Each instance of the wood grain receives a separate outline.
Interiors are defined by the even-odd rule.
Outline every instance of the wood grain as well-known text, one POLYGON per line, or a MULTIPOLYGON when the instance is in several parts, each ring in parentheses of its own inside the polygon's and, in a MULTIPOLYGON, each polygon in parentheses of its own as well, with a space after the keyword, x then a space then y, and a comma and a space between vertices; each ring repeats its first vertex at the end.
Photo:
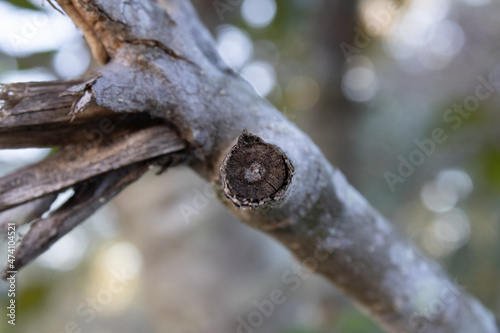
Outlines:
POLYGON ((12 173, 0 178, 0 211, 4 210, 50 193, 60 191, 84 180, 111 170, 115 170, 128 165, 163 155, 179 151, 187 147, 185 142, 179 138, 176 132, 168 126, 160 125, 143 129, 129 134, 112 136, 98 145, 94 145, 89 141, 80 144, 66 146, 58 153, 36 164, 17 170, 12 173))

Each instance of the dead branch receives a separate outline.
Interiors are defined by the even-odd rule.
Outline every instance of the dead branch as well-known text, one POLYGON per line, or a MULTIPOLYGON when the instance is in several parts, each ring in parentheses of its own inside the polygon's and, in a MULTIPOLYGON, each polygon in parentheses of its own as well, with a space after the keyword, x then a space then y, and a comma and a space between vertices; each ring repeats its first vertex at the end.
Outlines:
MULTIPOLYGON (((95 0, 57 0, 60 5, 83 31, 97 59, 106 64, 93 79, 75 85, 70 110, 78 116, 98 107, 118 113, 143 113, 172 125, 176 129, 159 125, 132 131, 85 155, 88 171, 77 169, 85 175, 80 177, 66 167, 79 167, 72 162, 65 164, 64 154, 53 157, 35 167, 28 167, 1 179, 0 207, 5 209, 73 185, 78 190, 74 198, 50 219, 36 222, 18 250, 18 266, 32 259, 99 206, 99 198, 106 202, 123 187, 111 187, 105 176, 124 179, 120 184, 126 186, 128 177, 118 171, 139 160, 159 156, 168 157, 184 147, 191 167, 213 184, 224 204, 240 219, 249 225, 270 235, 285 245, 298 259, 334 283, 390 332, 417 332, 419 320, 424 318, 426 332, 439 333, 499 333, 494 315, 462 289, 457 291, 452 281, 436 263, 423 255, 395 231, 391 224, 370 206, 366 201, 327 160, 312 141, 270 104, 258 96, 249 84, 236 75, 220 60, 211 37, 199 21, 188 0, 139 1, 95 0), (447 302, 445 309, 435 317, 425 318, 425 309, 447 291, 447 302), (142 148, 135 145, 149 145, 140 134, 155 131, 149 138, 157 140, 167 136, 161 155, 157 153, 158 144, 142 148), (256 150, 246 144, 248 137, 273 154, 264 154, 265 159, 253 165, 256 150), (185 146, 178 141, 172 148, 173 132, 184 140, 185 146), (271 170, 282 170, 284 175, 267 174, 271 170), (31 196, 19 189, 29 190, 28 181, 33 188, 31 196), (50 171, 55 169, 61 176, 50 176, 50 171), (238 210, 233 203, 246 208, 238 210), (129 155, 142 155, 138 159, 129 155)), ((6 108, 14 108, 23 102, 7 95, 6 108)), ((45 124, 51 133, 60 133, 61 129, 45 124)), ((23 130, 16 119, 6 134, 13 128, 23 130)), ((29 127, 41 121, 39 116, 29 127)))
POLYGON ((75 193, 64 205, 48 218, 39 220, 33 223, 27 234, 23 238, 20 244, 16 250, 15 262, 12 264, 8 264, 3 273, 4 278, 8 277, 8 272, 18 270, 48 249, 55 242, 92 214, 100 207, 106 203, 132 182, 136 180, 148 170, 148 164, 144 163, 140 165, 133 165, 101 175, 78 184, 75 189, 75 193))
POLYGON ((79 146, 71 145, 66 146, 58 153, 49 157, 38 163, 18 170, 1 178, 0 183, 0 211, 10 208, 51 193, 57 192, 97 175, 135 163, 179 151, 185 148, 185 143, 179 139, 176 133, 167 126, 159 125, 124 135, 110 136, 99 145, 84 146, 80 151, 79 146))
POLYGON ((5 236, 7 232, 8 224, 14 222, 18 226, 25 224, 38 219, 46 212, 48 211, 51 205, 57 197, 57 193, 51 193, 51 194, 41 197, 17 206, 7 210, 0 213, 0 237, 5 236))

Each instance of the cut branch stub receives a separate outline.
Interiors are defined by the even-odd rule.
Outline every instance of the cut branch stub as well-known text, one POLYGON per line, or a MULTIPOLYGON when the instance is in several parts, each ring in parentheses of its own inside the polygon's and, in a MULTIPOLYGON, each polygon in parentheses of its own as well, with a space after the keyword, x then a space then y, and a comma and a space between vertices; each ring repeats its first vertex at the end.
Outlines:
POLYGON ((266 143, 259 137, 245 131, 239 137, 237 144, 230 151, 225 158, 221 168, 221 180, 224 190, 224 194, 238 207, 250 207, 255 208, 267 203, 279 201, 284 196, 293 176, 293 167, 287 156, 277 147, 271 144, 266 143))

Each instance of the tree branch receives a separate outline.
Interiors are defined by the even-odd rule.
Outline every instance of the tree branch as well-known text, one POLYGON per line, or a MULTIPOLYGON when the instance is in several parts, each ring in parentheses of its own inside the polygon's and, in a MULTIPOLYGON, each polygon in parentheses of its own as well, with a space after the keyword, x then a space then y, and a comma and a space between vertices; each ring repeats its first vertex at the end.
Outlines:
MULTIPOLYGON (((424 256, 396 232, 389 222, 373 209, 353 187, 349 185, 340 171, 332 167, 310 139, 266 101, 256 95, 252 87, 224 65, 218 56, 212 39, 187 0, 132 1, 104 0, 58 0, 62 7, 78 13, 69 15, 74 19, 82 21, 86 38, 94 41, 93 53, 108 63, 100 70, 100 76, 75 90, 79 93, 75 111, 85 114, 85 109, 93 105, 117 112, 141 112, 173 124, 188 145, 190 166, 212 183, 224 204, 240 219, 249 225, 270 235, 282 243, 306 265, 334 283, 390 332, 468 333, 472 332, 499 333, 492 314, 463 290, 458 289, 437 264, 424 256), (249 146, 249 140, 261 150, 269 152, 264 160, 254 160, 255 149, 249 146), (429 316, 428 310, 439 299, 446 305, 437 314, 429 316)), ((43 232, 52 232, 47 236, 39 236, 37 223, 25 244, 32 242, 26 258, 31 258, 49 245, 54 234, 60 235, 72 227, 71 214, 67 214, 69 226, 59 229, 58 223, 43 232)), ((9 194, 2 194, 4 208, 30 199, 17 199, 9 194)), ((82 203, 91 206, 97 196, 85 191, 82 203)), ((54 191, 71 183, 63 180, 64 186, 51 187, 54 191)), ((38 191, 38 196, 51 191, 38 191)), ((14 186, 6 186, 12 192, 14 186)))
POLYGON ((51 205, 57 197, 57 193, 51 193, 51 194, 38 198, 15 207, 0 213, 0 237, 6 236, 8 229, 8 223, 14 222, 18 226, 25 224, 40 218, 47 211, 48 211, 51 205))
MULTIPOLYGON (((0 114, 0 148, 42 147, 61 146, 59 151, 40 162, 15 171, 0 178, 0 232, 4 233, 8 223, 15 222, 19 225, 36 220, 18 247, 16 254, 15 269, 19 269, 42 253, 52 244, 85 219, 153 165, 159 165, 164 168, 182 162, 186 157, 184 150, 186 145, 172 126, 161 119, 154 119, 146 113, 120 114, 95 105, 90 97, 84 104, 90 83, 96 82, 94 77, 89 80, 75 80, 64 82, 45 82, 19 83, 2 86, 0 93, 4 108, 0 114), (40 219, 48 210, 58 193, 71 187, 75 190, 75 195, 64 205, 47 218, 40 219), (80 112, 80 108, 84 108, 86 112, 80 112)), ((13 268, 5 268, 4 275, 13 268)))
POLYGON ((110 136, 99 145, 94 144, 86 145, 81 151, 78 146, 70 145, 66 146, 58 153, 49 157, 38 163, 16 171, 1 178, 0 183, 0 211, 10 208, 51 193, 57 192, 97 175, 135 163, 179 151, 185 148, 185 143, 179 139, 176 133, 163 124, 134 132, 129 135, 110 136))
POLYGON ((17 248, 14 263, 9 263, 3 272, 3 278, 9 277, 9 271, 16 271, 40 255, 59 239, 92 214, 116 195, 127 186, 144 174, 149 169, 147 164, 141 165, 133 165, 98 176, 76 186, 75 193, 64 205, 48 218, 39 220, 33 223, 27 234, 23 238, 20 244, 17 248))

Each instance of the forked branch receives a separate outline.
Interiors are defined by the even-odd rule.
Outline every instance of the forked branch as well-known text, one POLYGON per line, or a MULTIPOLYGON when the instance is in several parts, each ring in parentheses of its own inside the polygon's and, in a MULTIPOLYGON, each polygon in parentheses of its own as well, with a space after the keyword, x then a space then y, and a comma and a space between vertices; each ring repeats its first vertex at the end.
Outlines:
MULTIPOLYGON (((0 195, 0 207, 6 209, 72 186, 77 190, 75 196, 54 217, 35 223, 18 250, 20 265, 36 256, 100 205, 100 197, 105 202, 142 173, 148 158, 168 158, 181 152, 191 167, 213 184, 222 202, 242 221, 280 241, 305 265, 329 279, 390 332, 418 332, 447 333, 500 333, 494 316, 472 296, 458 289, 438 264, 424 256, 396 231, 346 180, 340 171, 331 166, 313 142, 269 103, 257 95, 251 86, 232 71, 220 60, 211 37, 198 19, 188 0, 126 0, 57 0, 60 5, 83 31, 97 59, 106 64, 93 79, 80 82, 72 92, 78 100, 61 99, 68 114, 51 107, 44 110, 67 126, 98 124, 91 112, 125 114, 140 113, 150 118, 144 126, 134 127, 134 123, 119 122, 116 133, 124 133, 85 155, 87 169, 71 163, 83 176, 65 170, 63 154, 40 163, 40 169, 29 167, 0 181, 6 192, 0 195), (446 297, 446 307, 436 316, 426 316, 426 309, 441 297, 446 297), (16 191, 16 187, 28 189, 24 177, 32 177, 35 191, 31 196, 16 191), (149 145, 142 135, 161 141, 146 149, 134 145, 149 145), (50 182, 42 179, 51 169, 57 169, 64 177, 47 176, 50 182), (87 120, 79 122, 80 115, 89 116, 87 120), (123 152, 130 149, 134 157, 123 152)), ((66 132, 61 122, 39 125, 44 120, 32 112, 14 112, 7 110, 13 118, 14 126, 6 125, 0 131, 0 147, 9 147, 8 138, 13 137, 20 141, 10 146, 38 146, 34 139, 23 140, 22 135, 41 130, 42 144, 54 144, 56 138, 67 138, 74 143, 82 137, 66 132), (26 129, 14 118, 32 114, 37 120, 28 117, 26 129)), ((13 109, 22 102, 13 103, 7 93, 6 107, 13 109)), ((59 155, 68 150, 65 144, 59 155)))
MULTIPOLYGON (((37 163, 17 170, 0 178, 0 232, 4 234, 8 223, 15 221, 18 225, 35 221, 17 249, 15 268, 19 269, 45 251, 48 247, 82 221, 154 165, 165 167, 179 163, 186 157, 183 151, 186 147, 185 141, 180 138, 173 127, 161 119, 154 119, 146 113, 119 114, 94 105, 90 99, 84 107, 86 112, 74 112, 86 93, 88 81, 82 79, 64 82, 21 83, 2 86, 0 97, 3 102, 3 110, 0 114, 0 148, 43 147, 57 147, 57 152, 37 163), (41 216, 48 211, 58 193, 72 187, 76 194, 61 207, 46 218, 41 216)), ((5 268, 4 273, 15 269, 5 268)))

